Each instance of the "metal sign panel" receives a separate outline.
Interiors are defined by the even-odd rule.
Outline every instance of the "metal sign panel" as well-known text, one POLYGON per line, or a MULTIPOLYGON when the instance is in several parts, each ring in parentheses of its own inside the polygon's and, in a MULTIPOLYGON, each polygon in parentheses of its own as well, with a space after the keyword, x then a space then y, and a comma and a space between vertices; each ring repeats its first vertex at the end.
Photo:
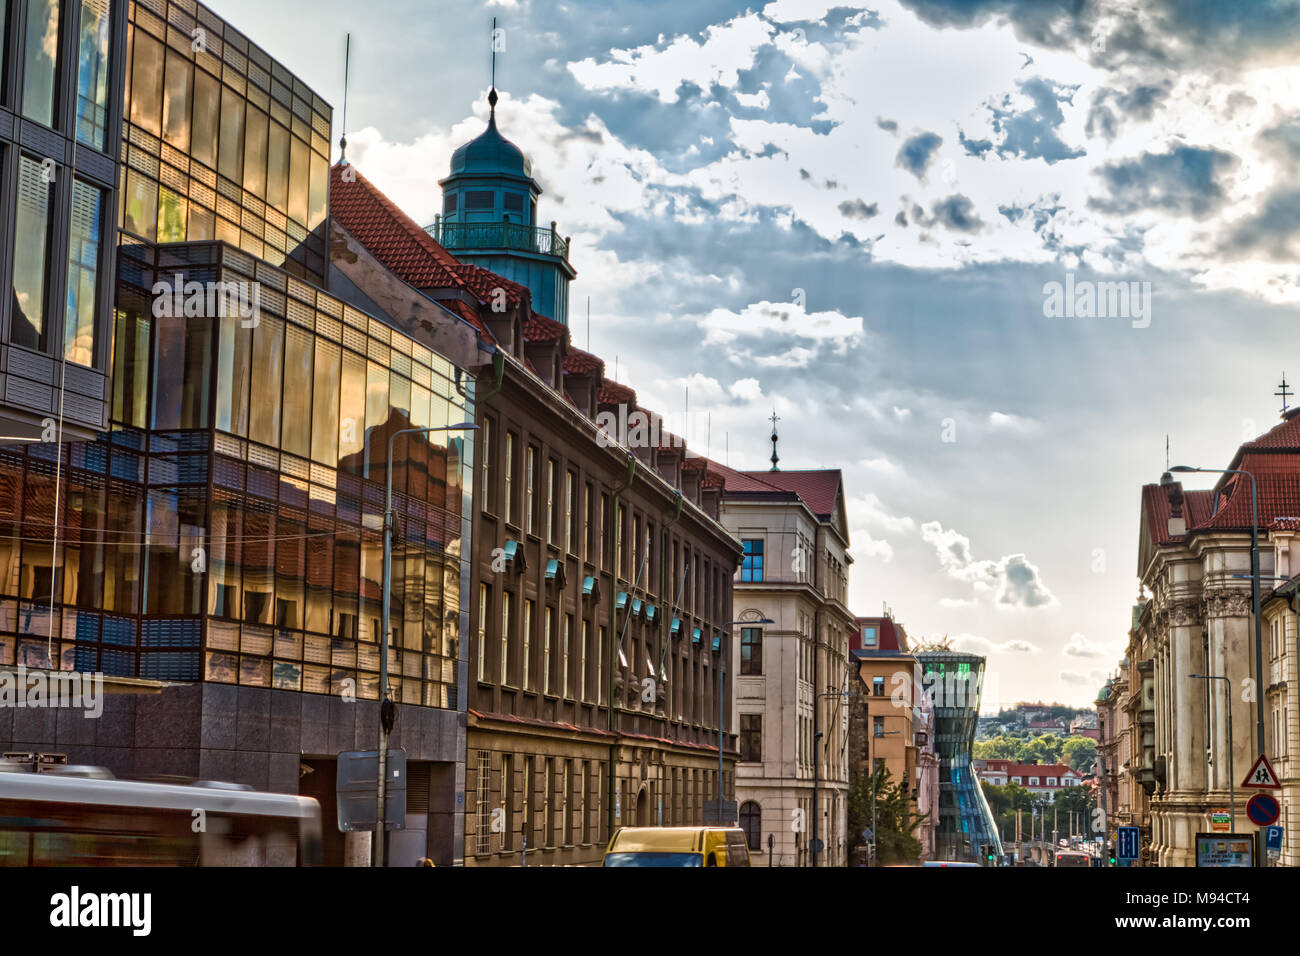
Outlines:
POLYGON ((1225 868, 1254 867, 1254 839, 1251 834, 1231 833, 1203 833, 1196 834, 1196 867, 1225 868))
POLYGON ((1282 848, 1284 828, 1282 826, 1274 825, 1266 828, 1266 849, 1280 851, 1282 848))
POLYGON ((1260 754, 1241 785, 1243 788, 1266 789, 1282 789, 1277 776, 1264 754, 1260 754))
POLYGON ((1140 856, 1140 828, 1132 826, 1122 826, 1117 829, 1116 855, 1118 860, 1137 860, 1140 856))
MULTIPOLYGON (((338 815, 338 827, 341 832, 372 831, 376 830, 378 757, 379 751, 340 752, 337 765, 336 788, 338 815)), ((405 829, 406 805, 406 753, 403 749, 388 750, 386 765, 387 777, 385 800, 385 830, 405 829)))
POLYGON ((1253 796, 1248 802, 1246 812, 1250 821, 1258 826, 1268 826, 1276 822, 1280 814, 1280 805, 1276 798, 1268 794, 1261 793, 1253 796))

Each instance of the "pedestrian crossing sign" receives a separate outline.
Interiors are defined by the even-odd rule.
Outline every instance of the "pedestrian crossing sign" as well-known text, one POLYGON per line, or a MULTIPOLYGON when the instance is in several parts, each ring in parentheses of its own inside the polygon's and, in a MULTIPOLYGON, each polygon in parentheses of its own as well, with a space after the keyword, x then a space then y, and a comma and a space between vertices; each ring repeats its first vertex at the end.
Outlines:
POLYGON ((1281 789, 1277 776, 1263 753, 1254 764, 1241 785, 1244 788, 1269 789, 1281 789))

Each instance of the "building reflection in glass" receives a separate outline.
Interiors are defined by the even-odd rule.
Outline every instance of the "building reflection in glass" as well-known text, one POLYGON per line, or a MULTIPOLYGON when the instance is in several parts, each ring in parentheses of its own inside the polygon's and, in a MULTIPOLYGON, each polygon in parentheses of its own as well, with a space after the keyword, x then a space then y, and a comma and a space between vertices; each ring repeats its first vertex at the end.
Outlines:
MULTIPOLYGON (((397 430, 453 424, 473 418, 473 383, 430 349, 314 288, 227 245, 206 243, 159 248, 145 245, 122 247, 113 363, 112 430, 98 442, 65 445, 57 580, 52 553, 56 448, 0 449, 0 665, 46 666, 51 588, 57 593, 53 638, 55 667, 165 680, 201 680, 377 699, 382 559, 382 514, 388 436, 397 430), (151 291, 156 280, 172 284, 179 273, 183 282, 259 283, 260 310, 255 323, 238 315, 157 316, 151 291)), ((393 628, 390 672, 397 701, 455 708, 463 544, 470 513, 472 439, 444 434, 403 437, 395 443, 393 483, 396 521, 391 618, 393 628)))

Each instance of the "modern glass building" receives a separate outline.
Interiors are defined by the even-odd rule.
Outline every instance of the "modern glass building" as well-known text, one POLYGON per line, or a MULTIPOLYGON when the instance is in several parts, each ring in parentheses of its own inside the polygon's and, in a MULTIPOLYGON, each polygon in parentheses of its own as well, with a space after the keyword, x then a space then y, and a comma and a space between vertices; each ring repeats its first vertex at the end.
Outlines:
POLYGON ((935 859, 987 863, 988 852, 1001 861, 1003 849, 994 819, 971 765, 986 663, 985 658, 951 651, 923 651, 915 654, 922 666, 924 691, 932 697, 935 716, 935 748, 940 761, 939 812, 935 840, 935 859))
POLYGON ((126 40, 127 0, 7 0, 0 21, 0 223, 0 278, 12 291, 0 299, 0 438, 27 441, 55 441, 89 437, 107 426, 107 375, 114 280, 112 214, 117 202, 118 157, 123 103, 121 78, 126 40))

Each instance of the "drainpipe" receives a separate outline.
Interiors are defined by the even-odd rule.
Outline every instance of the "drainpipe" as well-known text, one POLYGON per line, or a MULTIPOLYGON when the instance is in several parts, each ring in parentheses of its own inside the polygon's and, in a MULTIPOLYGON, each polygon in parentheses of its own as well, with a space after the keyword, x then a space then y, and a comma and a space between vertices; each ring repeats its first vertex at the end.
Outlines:
POLYGON ((499 347, 495 347, 493 353, 493 384, 480 396, 476 396, 476 408, 485 408, 488 401, 496 396, 502 390, 505 370, 505 354, 499 347))
MULTIPOLYGON (((628 454, 626 479, 615 485, 610 497, 608 548, 611 587, 608 599, 608 619, 609 655, 606 662, 609 726, 611 733, 616 733, 615 698, 615 670, 617 635, 617 594, 619 567, 615 546, 619 539, 618 528, 618 506, 620 497, 631 487, 637 468, 638 461, 635 456, 628 454)), ((610 744, 608 771, 607 815, 611 840, 615 829, 615 808, 614 804, 617 773, 616 763, 618 750, 618 745, 616 737, 610 744)))

